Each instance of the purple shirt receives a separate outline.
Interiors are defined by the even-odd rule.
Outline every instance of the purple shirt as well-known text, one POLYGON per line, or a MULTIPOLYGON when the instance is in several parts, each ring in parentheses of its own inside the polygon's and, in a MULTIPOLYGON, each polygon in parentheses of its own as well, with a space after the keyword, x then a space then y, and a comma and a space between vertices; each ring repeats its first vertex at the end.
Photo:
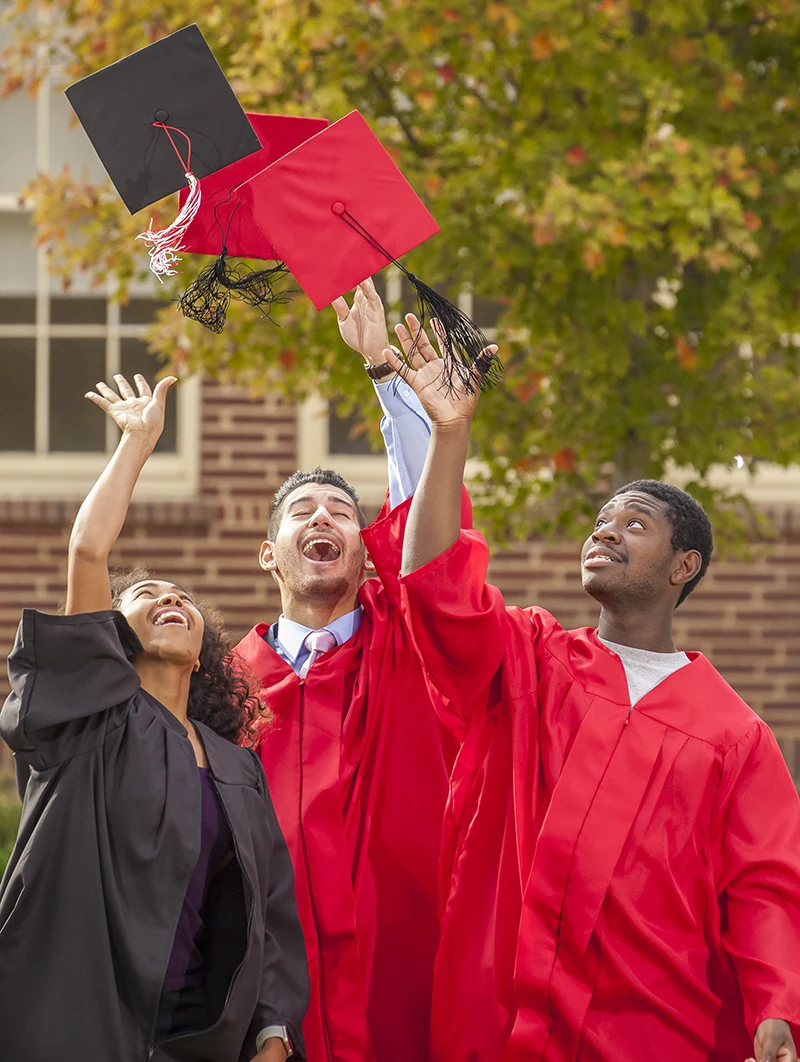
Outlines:
POLYGON ((197 864, 189 883, 177 926, 162 992, 174 992, 201 985, 203 978, 202 940, 205 926, 205 909, 209 889, 224 857, 232 850, 233 844, 231 833, 208 769, 198 768, 201 782, 202 800, 201 823, 201 846, 197 864))

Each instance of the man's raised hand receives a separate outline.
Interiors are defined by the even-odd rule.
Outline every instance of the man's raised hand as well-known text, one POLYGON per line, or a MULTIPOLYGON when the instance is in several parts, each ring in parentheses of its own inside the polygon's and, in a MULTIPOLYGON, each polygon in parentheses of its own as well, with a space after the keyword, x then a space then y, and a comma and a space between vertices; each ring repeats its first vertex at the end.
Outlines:
MULTIPOLYGON (((398 323, 395 330, 405 355, 405 362, 389 348, 383 350, 383 357, 409 384, 418 396, 432 423, 441 428, 453 427, 459 424, 470 423, 480 396, 480 373, 473 367, 473 386, 470 392, 465 391, 462 384, 456 377, 450 385, 446 383, 443 376, 444 362, 433 346, 415 314, 406 314, 407 327, 398 323)), ((483 353, 487 360, 494 358, 499 348, 495 345, 489 345, 483 353)), ((438 323, 434 321, 433 326, 441 351, 442 339, 438 323)))
POLYGON ((137 373, 134 378, 138 391, 136 395, 125 377, 120 374, 114 374, 119 394, 101 380, 96 384, 97 392, 89 391, 85 396, 110 416, 124 434, 139 436, 155 445, 163 430, 167 392, 178 379, 173 376, 166 377, 157 384, 154 393, 143 376, 137 373))
POLYGON ((344 342, 353 349, 360 353, 366 362, 373 365, 384 364, 383 350, 390 345, 383 304, 370 278, 357 286, 352 307, 348 307, 346 299, 342 297, 335 299, 332 306, 336 313, 339 329, 344 342))

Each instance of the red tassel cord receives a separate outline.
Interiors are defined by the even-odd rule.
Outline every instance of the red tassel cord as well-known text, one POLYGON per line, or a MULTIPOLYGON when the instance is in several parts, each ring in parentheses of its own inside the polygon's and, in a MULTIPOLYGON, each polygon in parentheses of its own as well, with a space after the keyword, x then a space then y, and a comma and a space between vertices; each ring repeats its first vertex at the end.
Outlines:
POLYGON ((180 261, 178 254, 182 249, 182 240, 188 228, 198 211, 201 201, 200 183, 191 171, 191 143, 188 136, 180 130, 155 121, 154 126, 164 129, 184 168, 190 192, 178 215, 170 225, 161 230, 154 230, 152 217, 148 230, 135 237, 149 245, 150 269, 163 284, 162 276, 175 276, 179 271, 173 268, 174 264, 180 261), (186 138, 188 146, 188 155, 185 163, 170 134, 170 129, 186 138))

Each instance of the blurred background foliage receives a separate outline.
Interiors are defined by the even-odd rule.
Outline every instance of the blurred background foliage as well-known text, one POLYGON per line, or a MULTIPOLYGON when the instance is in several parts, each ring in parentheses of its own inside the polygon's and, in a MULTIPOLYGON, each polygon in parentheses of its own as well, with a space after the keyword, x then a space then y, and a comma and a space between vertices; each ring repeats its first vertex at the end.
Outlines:
MULTIPOLYGON (((788 467, 799 455, 798 370, 800 366, 799 215, 800 0, 578 0, 539 0, 535 3, 411 0, 220 0, 56 0, 37 9, 21 0, 9 12, 17 33, 3 60, 4 92, 33 91, 48 67, 69 83, 193 21, 197 21, 247 110, 339 118, 355 107, 362 112, 441 224, 443 232, 407 257, 408 267, 454 292, 468 284, 483 319, 498 327, 506 384, 483 399, 474 433, 483 524, 497 541, 532 533, 577 533, 608 489, 638 475, 661 477, 678 466, 694 494, 711 509, 721 542, 738 543, 752 535, 755 515, 731 489, 713 488, 710 475, 737 462, 752 472, 764 461, 788 467)), ((318 390, 374 434, 374 403, 358 359, 344 355, 332 311, 317 313, 302 294, 276 312, 277 326, 236 304, 220 337, 186 321, 171 302, 205 263, 186 257, 184 273, 164 288, 165 306, 151 334, 152 346, 176 369, 199 368, 297 399, 318 390)), ((123 300, 130 280, 146 272, 146 257, 133 236, 148 225, 149 215, 130 218, 111 187, 91 187, 79 173, 37 178, 25 193, 35 205, 38 232, 65 284, 75 270, 88 270, 101 285, 114 274, 123 300)), ((162 219, 175 215, 175 202, 159 208, 162 219)))

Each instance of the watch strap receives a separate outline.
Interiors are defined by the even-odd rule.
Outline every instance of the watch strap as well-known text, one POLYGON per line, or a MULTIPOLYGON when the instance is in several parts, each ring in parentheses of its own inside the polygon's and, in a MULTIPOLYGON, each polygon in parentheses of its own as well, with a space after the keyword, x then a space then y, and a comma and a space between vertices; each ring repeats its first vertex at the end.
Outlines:
POLYGON ((268 1039, 275 1038, 280 1039, 285 1049, 287 1058, 291 1057, 294 1052, 293 1046, 287 1026, 278 1024, 265 1027, 260 1031, 256 1037, 256 1052, 259 1053, 268 1039))

